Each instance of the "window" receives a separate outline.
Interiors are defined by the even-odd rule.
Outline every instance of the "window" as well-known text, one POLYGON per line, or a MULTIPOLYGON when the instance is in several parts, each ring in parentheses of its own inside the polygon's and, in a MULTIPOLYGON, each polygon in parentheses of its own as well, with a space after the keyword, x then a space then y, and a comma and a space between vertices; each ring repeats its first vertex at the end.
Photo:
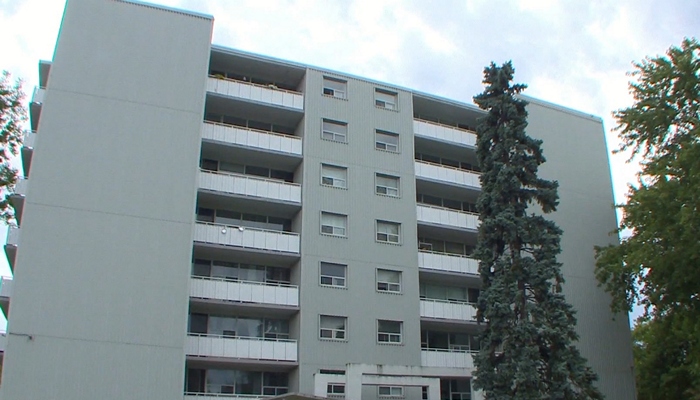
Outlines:
POLYGON ((342 80, 328 77, 323 77, 323 95, 331 96, 342 99, 347 99, 347 81, 342 80))
POLYGON ((377 269, 377 290, 380 291, 400 293, 401 291, 401 272, 397 271, 382 269, 377 269))
POLYGON ((377 338, 378 342, 383 343, 393 343, 398 344, 402 343, 402 322, 400 321, 378 320, 378 333, 377 338))
POLYGON ((346 237, 347 216, 345 215, 326 212, 321 212, 321 233, 326 234, 346 237))
POLYGON ((375 148, 381 150, 399 153, 399 135, 395 133, 379 130, 375 130, 375 148))
POLYGON ((324 286, 346 287, 346 278, 347 266, 342 264, 336 264, 324 262, 320 262, 320 284, 324 286))
POLYGON ((400 243, 400 225, 401 224, 387 221, 383 221, 377 220, 377 229, 376 240, 380 242, 391 243, 397 244, 400 243))
POLYGON ((321 164, 321 184, 335 187, 340 188, 347 188, 347 168, 326 164, 321 164))
POLYGON ((345 143, 347 143, 347 123, 340 122, 324 119, 322 125, 322 138, 325 139, 345 143))
POLYGON ((403 387, 399 386, 378 386, 378 393, 379 397, 403 397, 403 387))
POLYGON ((320 318, 320 333, 319 331, 320 338, 325 339, 346 340, 346 324, 348 318, 344 317, 321 315, 320 318))
POLYGON ((395 176, 381 174, 377 173, 375 177, 376 186, 375 187, 375 193, 395 197, 399 197, 399 186, 400 178, 395 176))
POLYGON ((344 397, 345 393, 345 385, 340 383, 329 383, 327 386, 327 397, 344 397))
POLYGON ((397 110, 397 93, 384 90, 380 89, 375 89, 375 106, 383 108, 393 110, 397 110))

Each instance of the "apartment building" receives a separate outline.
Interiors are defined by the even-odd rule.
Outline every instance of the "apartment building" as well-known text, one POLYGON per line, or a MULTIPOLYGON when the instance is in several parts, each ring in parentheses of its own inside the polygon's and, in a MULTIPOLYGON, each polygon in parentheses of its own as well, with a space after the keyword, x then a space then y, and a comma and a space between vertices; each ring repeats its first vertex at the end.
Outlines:
MULTIPOLYGON (((137 399, 236 400, 283 396, 288 393, 356 400, 395 398, 461 400, 482 398, 471 386, 472 353, 478 350, 474 303, 480 287, 476 261, 470 258, 479 221, 473 206, 480 191, 474 128, 482 112, 475 106, 371 80, 210 44, 213 17, 126 0, 68 0, 52 62, 39 63, 40 84, 31 102, 31 129, 21 153, 26 177, 17 183, 14 201, 20 226, 9 231, 5 250, 14 275, 0 284, 0 305, 9 319, 0 387, 0 399, 137 399)), ((611 243, 616 221, 601 119, 531 98, 528 134, 541 139, 548 161, 541 175, 560 182, 561 207, 552 217, 564 231, 562 256, 567 296, 578 312, 581 351, 599 375, 601 390, 611 399, 635 399, 628 319, 610 314, 607 296, 595 284, 592 246, 611 243)))

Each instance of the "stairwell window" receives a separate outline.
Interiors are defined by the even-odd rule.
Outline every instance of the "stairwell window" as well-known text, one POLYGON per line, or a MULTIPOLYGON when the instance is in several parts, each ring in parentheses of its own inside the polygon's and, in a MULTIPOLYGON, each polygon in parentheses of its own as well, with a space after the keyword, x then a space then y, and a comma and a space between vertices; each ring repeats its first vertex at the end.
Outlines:
POLYGON ((323 95, 330 96, 341 99, 347 99, 347 81, 339 79, 328 77, 323 77, 323 95))
POLYGON ((375 177, 375 193, 377 194, 389 196, 394 197, 399 197, 400 191, 399 189, 400 179, 399 177, 377 173, 375 177))
POLYGON ((397 153, 399 152, 399 135, 395 133, 381 130, 375 130, 375 148, 379 150, 397 153))
POLYGON ((329 235, 345 237, 347 236, 346 230, 347 226, 347 217, 346 215, 327 212, 321 212, 321 233, 329 235))
POLYGON ((401 271, 397 271, 384 269, 377 269, 377 274, 376 278, 377 282, 377 291, 386 292, 397 293, 401 293, 401 271))
POLYGON ((330 263, 324 262, 320 262, 320 284, 323 286, 329 286, 333 287, 346 288, 346 283, 347 265, 330 263))
POLYGON ((394 222, 377 220, 376 225, 376 240, 379 242, 398 244, 400 243, 400 224, 394 222))
POLYGON ((321 164, 321 184, 324 185, 339 188, 347 189, 347 168, 328 164, 321 164))
POLYGON ((322 339, 347 340, 346 333, 347 317, 320 315, 320 324, 319 337, 322 339))
POLYGON ((398 101, 397 103, 398 93, 376 88, 375 91, 375 106, 381 108, 392 110, 398 110, 398 101))
POLYGON ((402 322, 400 321, 378 320, 378 330, 377 339, 379 343, 385 343, 402 344, 402 322))
POLYGON ((327 119, 323 119, 322 124, 322 138, 328 140, 344 143, 347 143, 347 123, 343 122, 335 121, 327 119))

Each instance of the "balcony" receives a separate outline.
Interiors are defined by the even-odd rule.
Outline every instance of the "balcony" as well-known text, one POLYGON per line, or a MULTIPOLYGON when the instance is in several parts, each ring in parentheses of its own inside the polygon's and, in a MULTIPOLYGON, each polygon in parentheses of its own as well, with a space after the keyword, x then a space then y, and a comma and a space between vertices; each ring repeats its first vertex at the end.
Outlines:
POLYGON ((236 98, 254 102, 303 111, 304 107, 304 98, 302 93, 293 91, 280 89, 272 85, 263 85, 242 81, 211 76, 207 80, 207 91, 213 93, 228 97, 236 98))
POLYGON ((469 257, 455 254, 442 253, 420 250, 418 254, 419 258, 419 267, 427 270, 444 272, 471 275, 478 275, 478 261, 469 257))
POLYGON ((420 299, 420 316, 423 318, 460 321, 469 322, 476 321, 476 307, 468 303, 434 299, 420 299))
POLYGON ((302 154, 302 139, 295 136, 279 134, 274 132, 265 131, 206 121, 203 125, 201 133, 202 139, 220 142, 225 144, 246 147, 300 157, 302 154))
POLYGON ((26 179, 20 178, 15 182, 14 192, 10 196, 11 205, 12 205, 15 211, 15 217, 18 223, 21 223, 21 217, 22 215, 26 197, 28 183, 26 179))
POLYGON ((230 394, 210 393, 197 393, 193 392, 191 393, 185 393, 184 400, 256 400, 269 398, 274 396, 258 395, 230 394))
POLYGON ((199 189, 239 196, 257 198, 279 202, 291 203, 297 205, 301 205, 301 185, 294 183, 290 183, 278 180, 268 179, 248 175, 201 170, 199 174, 199 189))
POLYGON ((274 339, 251 337, 230 337, 215 335, 202 335, 190 333, 187 338, 185 349, 187 355, 202 357, 234 358, 239 359, 284 361, 297 362, 297 341, 286 339, 274 339))
POLYGON ((34 149, 36 137, 36 132, 28 132, 24 135, 22 144, 21 153, 22 165, 25 177, 28 177, 29 175, 34 149))
POLYGON ((475 132, 433 122, 418 119, 414 119, 414 134, 417 136, 441 141, 461 146, 474 147, 476 146, 476 136, 475 132))
POLYGON ((300 251, 300 239, 298 233, 268 230, 262 229, 239 226, 229 226, 210 223, 197 222, 195 225, 194 241, 199 243, 260 251, 280 253, 292 255, 298 255, 300 251))
POLYGON ((190 296, 194 298, 198 298, 240 302, 278 305, 283 306, 298 307, 299 303, 299 290, 297 285, 273 284, 259 282, 239 281, 219 278, 192 276, 190 280, 190 296))
POLYGON ((452 209, 421 204, 417 204, 417 220, 419 224, 423 224, 437 226, 445 227, 453 229, 476 231, 479 224, 479 218, 478 214, 457 211, 452 209))
POLYGON ((438 349, 421 349, 421 367, 456 368, 466 370, 471 376, 471 372, 474 368, 472 354, 468 352, 438 349))
POLYGON ((10 317, 9 316, 9 305, 13 287, 13 282, 12 278, 4 276, 0 278, 0 307, 6 318, 10 317))
POLYGON ((415 161, 415 173, 417 178, 472 189, 478 190, 480 187, 479 173, 448 166, 422 161, 415 161))
POLYGON ((7 236, 6 243, 4 247, 7 259, 11 270, 13 270, 15 262, 17 250, 19 245, 20 235, 20 229, 17 227, 10 226, 7 231, 7 236))
POLYGON ((44 101, 46 91, 45 88, 40 87, 36 87, 33 93, 29 108, 30 123, 32 131, 36 131, 38 128, 42 106, 44 101))

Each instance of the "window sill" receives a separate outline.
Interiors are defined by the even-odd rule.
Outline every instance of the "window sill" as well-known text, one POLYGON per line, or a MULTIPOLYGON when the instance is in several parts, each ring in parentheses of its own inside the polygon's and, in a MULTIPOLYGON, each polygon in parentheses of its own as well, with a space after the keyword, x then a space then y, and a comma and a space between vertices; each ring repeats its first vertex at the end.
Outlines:
POLYGON ((401 199, 401 196, 396 196, 384 194, 375 192, 375 193, 377 196, 390 198, 397 199, 401 199))
POLYGON ((329 342, 340 343, 346 343, 349 341, 346 339, 341 339, 323 338, 319 337, 319 341, 329 342))
POLYGON ((378 151, 385 153, 394 154, 401 154, 401 151, 394 151, 388 150, 377 148, 375 146, 375 150, 378 151))
MULTIPOLYGON (((377 345, 394 346, 404 346, 404 344, 403 342, 399 343, 385 342, 377 342, 377 345)), ((388 397, 390 396, 385 396, 388 397)))
POLYGON ((385 290, 387 291, 383 290, 376 289, 376 292, 384 294, 395 295, 403 295, 403 293, 401 292, 391 291, 385 290))
POLYGON ((346 101, 347 103, 348 99, 345 97, 346 98, 333 96, 332 95, 322 94, 322 97, 328 98, 332 98, 337 100, 346 101))
POLYGON ((330 285, 326 285, 319 283, 319 286, 324 288, 337 289, 344 290, 348 290, 347 286, 340 286, 330 285))
POLYGON ((345 236, 337 235, 325 233, 321 232, 320 235, 323 236, 337 238, 343 239, 347 239, 349 237, 345 236))
POLYGON ((381 244, 389 245, 394 246, 402 246, 402 243, 397 243, 385 241, 380 241, 375 239, 375 242, 381 244))
POLYGON ((387 111, 389 111, 393 112, 398 113, 401 111, 397 109, 393 109, 385 107, 377 106, 375 103, 375 108, 387 111))
POLYGON ((334 143, 343 144, 347 145, 348 143, 348 141, 341 141, 330 139, 325 138, 321 137, 321 140, 334 143))
POLYGON ((321 186, 330 188, 342 190, 346 190, 347 192, 348 188, 346 187, 342 187, 331 185, 329 185, 321 183, 321 186))

